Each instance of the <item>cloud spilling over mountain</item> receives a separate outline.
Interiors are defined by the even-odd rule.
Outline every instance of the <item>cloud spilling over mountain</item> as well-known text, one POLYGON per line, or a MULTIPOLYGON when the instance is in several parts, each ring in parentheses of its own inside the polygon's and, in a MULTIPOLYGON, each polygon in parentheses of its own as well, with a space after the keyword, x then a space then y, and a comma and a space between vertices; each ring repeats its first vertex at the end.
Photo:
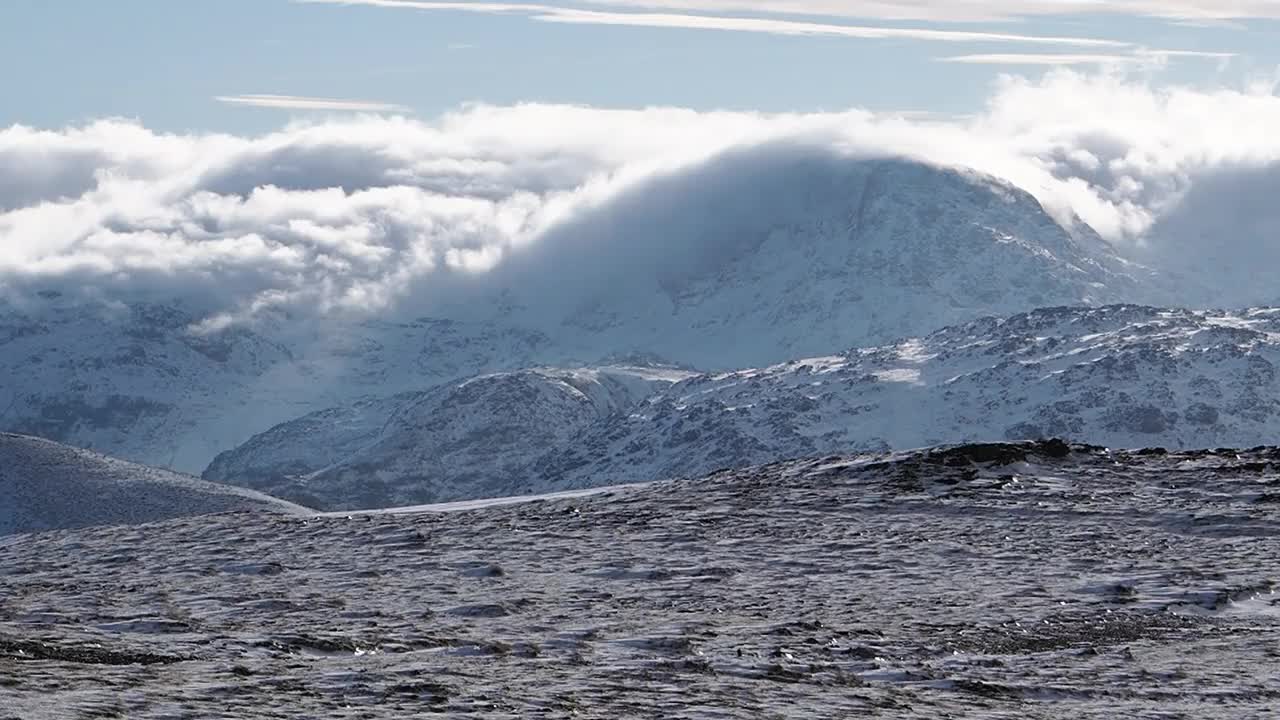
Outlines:
MULTIPOLYGON (((628 111, 557 106, 469 107, 432 122, 374 117, 295 124, 263 137, 158 134, 131 122, 111 120, 55 131, 16 127, 0 131, 0 286, 15 292, 52 289, 114 298, 134 294, 187 297, 214 325, 272 307, 329 311, 391 308, 460 277, 482 276, 523 247, 533 246, 591 219, 593 251, 626 256, 654 238, 680 243, 670 229, 686 230, 693 219, 665 217, 661 205, 650 207, 651 233, 611 233, 607 212, 616 207, 642 217, 652 181, 697 175, 697 192, 736 181, 708 171, 710 160, 727 151, 858 157, 902 156, 992 173, 1032 193, 1065 225, 1081 219, 1119 247, 1158 267, 1172 256, 1189 268, 1227 237, 1242 267, 1270 258, 1274 211, 1262 203, 1246 223, 1228 211, 1240 196, 1222 188, 1274 184, 1280 155, 1280 101, 1269 84, 1238 90, 1155 89, 1137 78, 1056 72, 1037 81, 1008 77, 997 85, 985 111, 971 118, 923 120, 861 112, 773 115, 654 108, 628 111), (1182 209, 1223 221, 1198 227, 1175 221, 1182 209)), ((1229 298, 1233 303, 1267 300, 1250 296, 1270 290, 1251 286, 1229 298)))
POLYGON ((1145 269, 1125 262, 1086 225, 1067 232, 1026 191, 984 175, 895 159, 850 160, 834 157, 824 149, 778 143, 725 153, 676 176, 658 178, 563 223, 536 244, 518 250, 471 287, 459 282, 428 303, 478 324, 510 322, 540 331, 571 358, 592 359, 608 352, 648 352, 706 369, 764 365, 859 344, 885 342, 984 315, 1049 305, 1089 304, 1151 298, 1169 292, 1145 269), (495 305, 492 290, 504 289, 495 305))

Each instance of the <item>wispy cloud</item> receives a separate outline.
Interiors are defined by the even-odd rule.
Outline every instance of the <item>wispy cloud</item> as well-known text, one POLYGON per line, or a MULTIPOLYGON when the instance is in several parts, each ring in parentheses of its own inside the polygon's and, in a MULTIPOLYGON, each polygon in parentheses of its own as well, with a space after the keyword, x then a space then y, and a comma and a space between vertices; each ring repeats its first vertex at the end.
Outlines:
POLYGON ((1232 21, 1265 18, 1280 18, 1280 0, 1107 0, 1103 3, 1096 0, 583 0, 592 4, 617 8, 659 9, 700 12, 736 12, 865 18, 902 21, 1005 21, 1038 16, 1055 16, 1096 14, 1142 16, 1202 24, 1224 24, 1232 21))
POLYGON ((1238 57, 1238 53, 1226 52, 1183 50, 1176 50, 1157 49, 1153 50, 1141 50, 1137 53, 1165 57, 1180 57, 1224 60, 1228 60, 1238 57))
POLYGON ((763 18, 723 17, 679 14, 636 14, 565 10, 552 15, 537 18, 548 22, 698 29, 765 33, 785 35, 832 36, 866 39, 908 39, 950 42, 1002 42, 1102 47, 1118 47, 1126 44, 1121 42, 1092 38, 1001 33, 994 32, 842 25, 763 18))
POLYGON ((937 58, 941 62, 969 64, 1044 66, 1100 65, 1106 66, 1127 65, 1162 65, 1172 58, 1191 58, 1216 60, 1224 63, 1235 57, 1235 53, 1195 51, 1138 49, 1130 53, 1101 54, 1081 53, 1006 53, 970 54, 937 58))
POLYGON ((371 101, 308 97, 288 95, 264 94, 248 94, 244 95, 224 96, 215 97, 216 101, 229 104, 278 109, 324 111, 412 113, 410 109, 401 105, 371 101))
POLYGON ((294 0, 306 4, 356 5, 429 11, 451 11, 496 14, 525 14, 534 20, 554 23, 729 31, 794 36, 819 36, 864 39, 903 39, 942 42, 963 42, 1013 43, 1089 47, 1128 47, 1130 43, 1096 38, 1011 33, 971 30, 889 27, 801 21, 767 17, 714 16, 677 13, 625 12, 595 11, 539 4, 475 2, 431 2, 423 0, 294 0))
POLYGON ((1124 65, 1139 64, 1150 61, 1150 59, 1135 55, 1115 54, 1048 54, 1026 53, 996 53, 994 54, 971 54, 936 58, 941 62, 968 64, 1014 65, 1038 65, 1057 66, 1080 65, 1124 65))

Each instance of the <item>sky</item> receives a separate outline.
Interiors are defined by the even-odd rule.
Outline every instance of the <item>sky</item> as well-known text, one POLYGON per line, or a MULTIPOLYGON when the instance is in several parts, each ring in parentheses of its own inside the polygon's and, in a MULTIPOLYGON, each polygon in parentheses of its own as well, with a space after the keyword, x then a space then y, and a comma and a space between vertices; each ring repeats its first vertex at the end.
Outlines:
POLYGON ((1 126, 65 127, 104 117, 133 118, 156 130, 255 133, 274 129, 291 117, 370 110, 431 118, 468 103, 508 104, 529 101, 612 107, 674 106, 701 110, 830 111, 852 108, 910 113, 965 114, 982 109, 994 78, 1003 73, 1037 75, 1057 65, 1080 68, 1123 67, 1168 83, 1235 86, 1273 76, 1280 61, 1280 0, 946 0, 602 0, 558 3, 416 2, 409 0, 221 0, 212 3, 163 0, 6 0, 0 4, 1 126))
POLYGON ((1200 273, 1215 267, 1224 306, 1280 301, 1269 269, 1280 265, 1280 72, 1280 0, 581 0, 577 2, 429 2, 417 0, 221 0, 217 2, 2 0, 0 15, 0 301, 59 292, 109 299, 127 294, 186 298, 206 309, 203 331, 254 320, 265 309, 285 307, 300 313, 381 312, 404 306, 455 276, 483 277, 515 254, 564 242, 569 227, 610 228, 630 217, 654 217, 646 232, 618 232, 572 241, 608 244, 623 260, 641 253, 698 241, 717 231, 716 217, 674 215, 649 189, 695 181, 743 188, 742 207, 764 227, 786 221, 787 198, 771 206, 722 157, 766 158, 758 167, 821 154, 839 161, 889 156, 986 173, 1030 192, 1065 227, 1087 224, 1119 252, 1142 263, 1200 273))

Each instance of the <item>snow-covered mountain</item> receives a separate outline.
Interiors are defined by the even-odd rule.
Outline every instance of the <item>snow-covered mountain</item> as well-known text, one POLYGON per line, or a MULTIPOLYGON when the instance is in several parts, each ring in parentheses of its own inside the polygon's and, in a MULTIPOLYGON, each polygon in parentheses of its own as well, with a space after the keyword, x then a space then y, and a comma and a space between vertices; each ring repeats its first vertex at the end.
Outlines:
POLYGON ((314 413, 256 436, 240 448, 219 455, 204 474, 205 480, 245 484, 264 491, 321 506, 383 507, 431 502, 441 498, 492 497, 525 480, 524 472, 550 448, 569 446, 595 425, 694 374, 674 368, 612 366, 579 370, 540 369, 487 375, 417 393, 359 403, 314 413))
POLYGON ((530 476, 540 479, 537 490, 685 475, 779 459, 854 451, 913 448, 943 443, 1061 437, 1111 447, 1132 448, 1158 446, 1187 449, 1268 444, 1280 435, 1280 309, 1258 309, 1242 313, 1170 310, 1124 305, 1098 308, 1054 308, 953 326, 918 339, 759 369, 701 376, 677 385, 623 416, 614 416, 571 445, 545 455, 530 476))
POLYGON ((240 511, 267 511, 285 513, 310 513, 308 509, 252 491, 208 482, 166 471, 133 464, 38 438, 0 433, 0 535, 101 525, 136 524, 209 513, 240 511))
MULTIPOLYGON (((1115 302, 1169 302, 1151 271, 1125 261, 1088 226, 1077 222, 1069 231, 1057 223, 1031 194, 991 177, 899 159, 851 159, 788 146, 773 153, 756 150, 720 157, 702 170, 658 181, 565 224, 494 272, 487 286, 503 288, 501 314, 539 331, 580 359, 609 351, 645 351, 709 370, 761 366, 824 353, 834 348, 883 343, 987 315, 1007 314, 1037 307, 1115 302)), ((467 303, 482 315, 486 303, 467 303)))
MULTIPOLYGON (((1119 305, 1096 308, 1054 308, 956 325, 916 339, 768 367, 687 377, 637 402, 591 403, 554 391, 565 372, 539 371, 481 378, 401 404, 375 438, 348 457, 312 475, 282 484, 264 480, 272 469, 310 452, 329 461, 317 448, 344 444, 340 431, 314 432, 315 416, 277 427, 255 442, 222 456, 206 478, 259 488, 324 507, 374 506, 389 489, 392 501, 442 501, 613 484, 702 473, 796 457, 919 447, 943 443, 1063 436, 1104 446, 1189 448, 1264 444, 1280 436, 1280 309, 1258 309, 1241 313, 1206 312, 1119 305), (482 402, 465 401, 483 389, 482 402)), ((572 371, 571 377, 589 376, 591 371, 572 371)))
POLYGON ((595 365, 608 356, 640 352, 708 370, 753 367, 926 332, 946 324, 1043 305, 1143 301, 1161 293, 1148 270, 1125 262, 1087 226, 1060 227, 1031 195, 989 177, 902 160, 854 159, 792 151, 731 154, 712 160, 706 169, 660 178, 566 221, 488 273, 433 278, 383 319, 264 315, 254 323, 205 333, 193 330, 208 313, 181 301, 129 298, 88 302, 50 291, 0 301, 0 429, 32 434, 152 465, 198 473, 218 454, 283 421, 371 396, 385 397, 485 373, 539 366, 595 365))

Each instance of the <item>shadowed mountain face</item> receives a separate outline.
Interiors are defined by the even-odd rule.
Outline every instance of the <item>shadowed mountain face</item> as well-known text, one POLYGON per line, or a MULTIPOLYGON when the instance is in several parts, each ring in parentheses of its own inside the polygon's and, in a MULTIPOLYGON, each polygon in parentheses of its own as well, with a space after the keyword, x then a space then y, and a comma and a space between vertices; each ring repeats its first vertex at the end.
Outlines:
POLYGON ((281 425, 217 459, 205 478, 255 488, 325 508, 374 507, 570 489, 660 478, 694 476, 716 469, 815 455, 921 447, 948 441, 977 441, 1066 436, 1108 446, 1190 448, 1265 444, 1280 435, 1280 311, 1260 309, 1242 313, 1184 311, 1135 306, 1107 306, 1099 308, 1056 308, 956 325, 916 339, 761 368, 706 374, 654 369, 646 371, 663 380, 600 405, 569 391, 559 378, 609 373, 607 369, 545 370, 487 376, 438 388, 414 400, 387 399, 378 423, 350 423, 367 405, 338 408, 281 425), (342 457, 327 449, 352 448, 342 457))
POLYGON ((636 406, 645 399, 695 373, 669 367, 608 366, 581 370, 541 369, 486 375, 426 391, 321 411, 271 429, 237 449, 219 455, 204 474, 206 480, 245 485, 317 507, 388 507, 452 499, 502 496, 529 481, 529 467, 550 449, 569 446, 600 422, 636 406))
POLYGON ((1280 527, 1273 509, 1280 450, 1133 454, 1048 442, 964 447, 858 458, 834 457, 722 472, 705 478, 462 511, 296 518, 247 513, 182 519, 135 528, 105 528, 14 538, 0 544, 0 662, 5 712, 24 718, 120 715, 138 719, 172 717, 174 706, 197 716, 378 718, 433 711, 452 717, 535 717, 548 712, 587 718, 670 716, 730 718, 933 717, 1102 719, 1183 715, 1210 718, 1264 717, 1277 702, 1274 650, 1280 639, 1272 592, 1280 569, 1280 527), (142 671, 145 689, 121 693, 142 671))
POLYGON ((1039 306, 1146 300, 1159 293, 1149 272, 1123 261, 1087 227, 1063 230, 1029 194, 987 177, 902 160, 846 158, 804 148, 778 147, 726 154, 701 166, 649 181, 556 227, 485 274, 440 273, 423 279, 384 318, 321 317, 294 309, 294 315, 264 315, 253 325, 196 333, 209 309, 160 297, 84 302, 54 291, 0 303, 0 376, 19 379, 0 386, 0 429, 37 435, 144 463, 198 473, 216 456, 281 422, 364 398, 416 391, 477 374, 546 365, 598 364, 603 357, 640 352, 707 370, 761 366, 929 332, 945 324, 1039 306))
POLYGON ((1160 295, 1151 272, 1120 260, 1110 246, 1082 223, 1071 232, 1058 225, 1029 193, 986 176, 898 159, 852 159, 788 145, 727 154, 701 168, 653 181, 559 227, 479 281, 484 289, 505 288, 503 311, 566 346, 648 351, 706 369, 758 366, 830 352, 831 348, 876 344, 923 333, 954 322, 1045 306, 1152 300, 1160 295))
POLYGON ((311 513, 305 508, 252 491, 207 482, 163 470, 141 466, 40 439, 0 433, 0 535, 102 525, 132 525, 206 513, 261 511, 292 514, 311 513))

